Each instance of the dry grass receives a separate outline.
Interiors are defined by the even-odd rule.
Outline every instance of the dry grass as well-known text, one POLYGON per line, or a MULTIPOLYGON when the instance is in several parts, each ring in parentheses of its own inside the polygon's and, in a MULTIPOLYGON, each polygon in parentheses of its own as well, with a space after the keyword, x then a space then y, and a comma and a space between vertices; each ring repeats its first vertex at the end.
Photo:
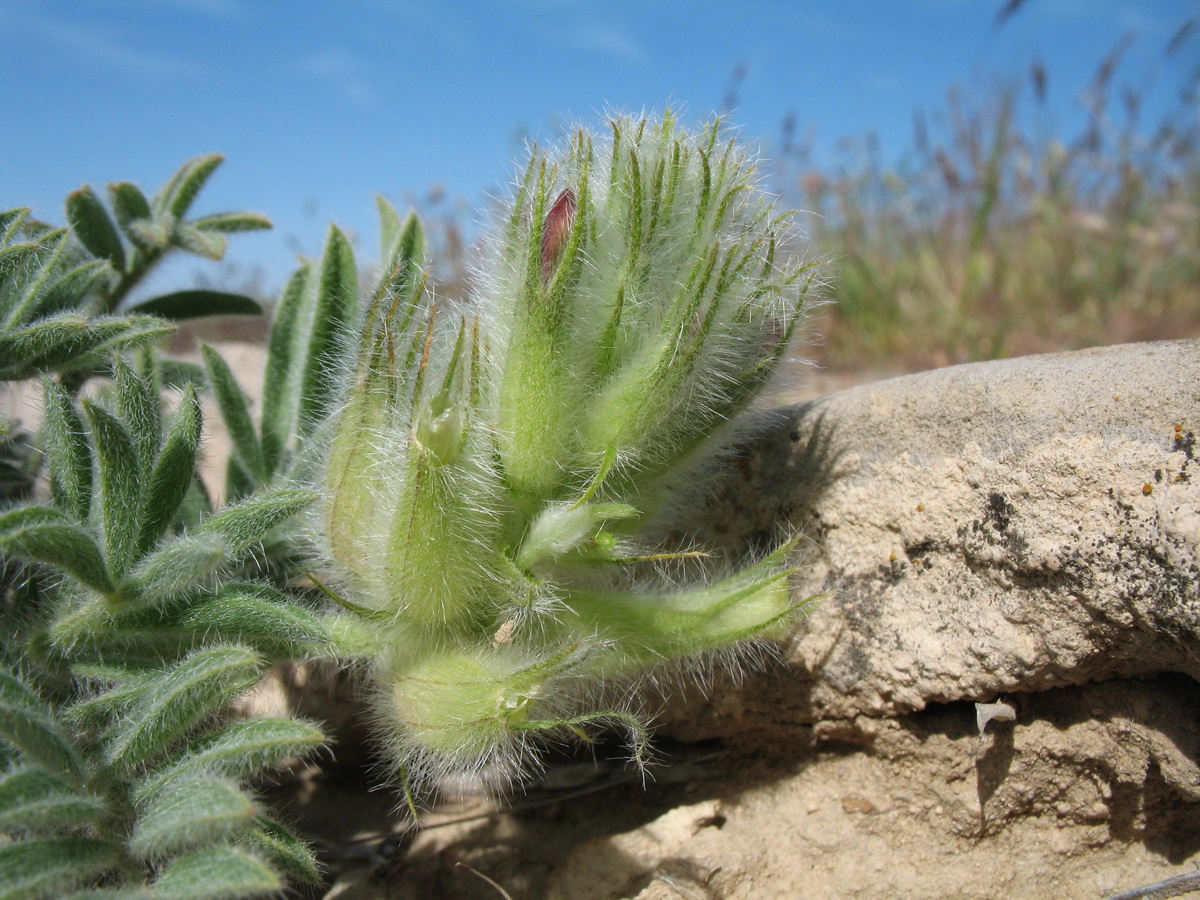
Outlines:
POLYGON ((781 154, 788 177, 782 188, 799 208, 814 212, 807 230, 816 251, 835 261, 831 306, 817 328, 825 337, 816 357, 834 369, 869 367, 907 371, 952 363, 1131 341, 1200 335, 1200 143, 1194 105, 1184 103, 1148 136, 1138 121, 1138 97, 1124 96, 1119 111, 1110 110, 1109 85, 1118 53, 1102 64, 1088 93, 1090 124, 1067 143, 1046 136, 1038 126, 1045 74, 1035 69, 1030 80, 1035 109, 1021 115, 1022 91, 1010 87, 971 105, 952 92, 943 116, 945 139, 934 143, 918 118, 912 161, 898 168, 881 165, 871 139, 846 146, 852 161, 833 173, 811 165, 808 150, 784 141, 781 154))

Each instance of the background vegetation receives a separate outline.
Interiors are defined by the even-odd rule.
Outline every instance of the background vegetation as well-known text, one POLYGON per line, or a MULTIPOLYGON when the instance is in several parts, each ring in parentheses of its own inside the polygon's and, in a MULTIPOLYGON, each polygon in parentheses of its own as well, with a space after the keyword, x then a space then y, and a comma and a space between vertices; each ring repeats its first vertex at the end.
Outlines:
MULTIPOLYGON (((772 189, 801 213, 800 251, 829 261, 828 305, 820 312, 812 330, 819 339, 804 355, 833 370, 910 371, 957 363, 1126 342, 1200 335, 1200 97, 1195 74, 1174 110, 1156 122, 1145 122, 1137 93, 1114 94, 1113 81, 1126 45, 1118 45, 1102 60, 1082 100, 1087 119, 1076 135, 1062 140, 1044 105, 1051 73, 1035 65, 1023 80, 976 91, 951 90, 942 109, 915 113, 911 148, 897 161, 886 160, 874 136, 844 139, 834 160, 816 158, 811 141, 785 119, 776 145, 764 150, 775 172, 772 189)), ((457 295, 469 276, 472 224, 466 205, 435 190, 409 199, 420 209, 441 264, 439 289, 457 295)), ((1196 22, 1188 20, 1165 51, 1169 63, 1195 44, 1196 22)), ((725 104, 736 108, 736 89, 725 104)))

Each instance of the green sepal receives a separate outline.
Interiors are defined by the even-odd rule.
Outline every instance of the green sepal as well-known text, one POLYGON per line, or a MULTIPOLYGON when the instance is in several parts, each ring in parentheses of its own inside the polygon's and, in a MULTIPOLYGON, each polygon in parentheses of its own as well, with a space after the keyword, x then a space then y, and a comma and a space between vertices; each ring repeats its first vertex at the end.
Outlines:
POLYGON ((205 343, 201 343, 200 348, 211 386, 214 393, 233 446, 233 451, 250 471, 258 483, 265 481, 265 470, 260 443, 250 413, 246 398, 228 364, 215 349, 205 343))
POLYGON ((156 679, 142 695, 137 707, 115 729, 105 751, 107 761, 119 771, 128 771, 162 757, 174 742, 216 712, 236 695, 256 683, 263 669, 263 661, 256 653, 244 647, 220 646, 199 651, 172 668, 160 679, 156 679))
POLYGON ((95 796, 82 792, 43 771, 30 769, 11 773, 0 777, 0 832, 10 833, 15 829, 38 831, 69 828, 98 823, 111 816, 111 811, 95 796))
POLYGON ((137 453, 131 436, 119 420, 101 407, 85 398, 83 407, 90 423, 96 455, 98 477, 96 485, 100 528, 103 535, 106 563, 114 578, 120 581, 134 560, 137 547, 138 523, 142 487, 137 453))
POLYGON ((112 842, 89 837, 59 837, 13 842, 0 847, 0 900, 29 900, 36 897, 61 897, 69 890, 97 877, 120 860, 120 846, 112 842))
POLYGON ((53 508, 27 505, 0 514, 0 552, 30 562, 41 563, 69 573, 85 585, 107 595, 116 589, 109 574, 102 551, 91 533, 53 508))
POLYGON ((75 746, 65 733, 48 708, 34 692, 10 672, 0 670, 0 739, 18 749, 29 762, 50 774, 63 777, 72 785, 81 785, 85 779, 83 765, 75 746))
POLYGON ((161 859, 187 849, 228 839, 251 826, 257 813, 256 805, 237 785, 225 779, 200 774, 164 784, 146 805, 128 842, 130 852, 141 859, 161 859))
POLYGON ((204 289, 180 291, 158 296, 125 307, 125 312, 154 315, 176 321, 212 316, 239 315, 262 315, 264 310, 256 300, 241 294, 204 289))
POLYGON ((198 448, 202 430, 202 410, 193 384, 187 384, 172 420, 166 439, 150 474, 144 495, 137 551, 139 556, 148 552, 173 523, 192 482, 198 448))
POLYGON ((157 900, 223 900, 271 894, 285 887, 279 878, 264 861, 254 854, 228 847, 199 850, 171 862, 154 884, 153 897, 157 900))
POLYGON ((107 260, 119 272, 125 271, 125 251, 118 230, 101 201, 88 185, 68 195, 66 203, 67 218, 80 242, 93 256, 107 260))
POLYGON ((622 674, 665 660, 676 659, 726 647, 751 638, 776 638, 805 606, 792 598, 788 578, 792 571, 781 566, 782 559, 793 545, 789 544, 759 562, 720 581, 689 590, 661 593, 618 590, 576 589, 569 592, 565 602, 570 611, 561 620, 580 635, 599 634, 610 643, 588 664, 599 675, 622 674))

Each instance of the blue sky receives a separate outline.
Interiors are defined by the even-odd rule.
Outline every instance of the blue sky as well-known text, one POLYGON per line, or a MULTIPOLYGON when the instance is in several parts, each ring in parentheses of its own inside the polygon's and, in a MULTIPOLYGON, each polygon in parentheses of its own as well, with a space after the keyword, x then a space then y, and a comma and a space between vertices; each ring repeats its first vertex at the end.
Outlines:
MULTIPOLYGON (((731 119, 769 155, 786 116, 814 139, 819 158, 833 162, 838 139, 877 133, 886 158, 900 158, 911 139, 914 110, 938 111, 951 85, 982 95, 993 85, 1025 79, 1036 58, 1050 74, 1045 126, 1070 136, 1083 121, 1079 98, 1101 60, 1124 35, 1132 39, 1118 71, 1118 81, 1146 95, 1148 121, 1176 103, 1200 40, 1169 56, 1163 50, 1184 19, 1200 14, 1197 0, 1030 0, 999 28, 995 18, 1005 0, 870 0, 344 0, 338 4, 282 0, 0 0, 0 128, 0 206, 31 205, 41 217, 60 222, 64 195, 81 185, 130 179, 152 190, 191 155, 218 150, 228 158, 197 202, 197 213, 247 207, 272 217, 276 231, 234 238, 229 257, 240 267, 260 266, 269 284, 279 284, 291 270, 297 252, 315 254, 331 219, 359 237, 366 258, 375 251, 374 194, 383 193, 397 201, 437 184, 476 207, 504 187, 525 136, 551 140, 567 122, 598 119, 605 109, 658 110, 667 102, 700 119, 722 105, 741 66, 731 119)), ((168 278, 187 280, 202 264, 189 262, 168 278)))

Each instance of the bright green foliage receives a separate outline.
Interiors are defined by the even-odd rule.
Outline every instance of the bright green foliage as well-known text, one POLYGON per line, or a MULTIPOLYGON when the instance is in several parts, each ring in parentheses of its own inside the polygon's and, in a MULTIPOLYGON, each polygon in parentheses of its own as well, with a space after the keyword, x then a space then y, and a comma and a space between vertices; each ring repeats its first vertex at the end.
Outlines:
POLYGON ((348 239, 336 226, 331 226, 320 262, 305 262, 289 281, 278 304, 270 338, 264 376, 261 428, 256 432, 249 410, 249 402, 228 366, 212 348, 202 347, 206 371, 234 449, 227 467, 226 494, 233 500, 297 474, 312 463, 301 451, 317 426, 330 417, 347 362, 345 358, 355 341, 359 317, 357 268, 348 239))
POLYGON ((255 213, 225 213, 185 220, 193 199, 224 158, 211 154, 187 162, 153 198, 147 199, 136 186, 125 182, 109 186, 112 216, 94 191, 87 185, 67 197, 66 212, 70 228, 54 228, 30 218, 27 208, 0 212, 0 380, 19 380, 47 372, 88 372, 106 364, 115 350, 146 346, 173 330, 167 321, 213 315, 261 314, 261 307, 249 297, 217 291, 189 290, 127 303, 129 295, 168 254, 180 250, 219 260, 224 255, 227 233, 271 227, 268 219, 255 213))
POLYGON ((89 317, 86 306, 111 274, 110 264, 102 260, 86 259, 71 243, 69 229, 54 229, 29 219, 27 210, 21 209, 0 213, 0 380, 20 380, 44 371, 67 371, 94 366, 117 349, 147 344, 172 331, 168 323, 149 315, 89 317))
POLYGON ((10 758, 8 774, 0 778, 0 829, 14 840, 0 849, 0 883, 21 885, 19 896, 56 896, 101 877, 144 886, 151 896, 242 897, 268 893, 282 886, 277 871, 312 880, 318 876, 310 853, 281 825, 263 817, 243 780, 322 744, 322 732, 305 722, 270 718, 218 725, 223 708, 262 678, 268 660, 321 654, 331 638, 320 620, 273 586, 228 578, 269 533, 315 499, 310 491, 263 491, 185 531, 177 515, 195 468, 201 416, 193 385, 186 387, 174 415, 162 417, 154 383, 117 358, 110 404, 73 401, 55 381, 45 380, 46 446, 55 506, 26 505, 0 513, 0 548, 7 557, 38 564, 61 574, 41 627, 27 636, 22 656, 48 673, 86 675, 94 689, 66 686, 62 703, 49 704, 11 671, 0 671, 0 747, 10 758))
MULTIPOLYGON (((264 812, 246 785, 265 771, 322 746, 320 729, 289 717, 237 720, 227 710, 277 660, 326 654, 331 640, 325 624, 279 585, 265 583, 255 558, 265 545, 286 543, 288 521, 315 501, 316 493, 284 487, 248 492, 234 505, 212 512, 196 474, 202 433, 201 370, 160 360, 148 345, 173 327, 163 319, 260 311, 250 298, 207 291, 179 292, 129 307, 126 296, 165 255, 179 249, 219 258, 227 233, 268 226, 262 216, 240 213, 184 219, 193 198, 222 158, 209 155, 186 164, 152 199, 127 182, 110 187, 111 215, 88 187, 67 199, 68 230, 30 221, 26 211, 0 213, 0 380, 42 376, 42 433, 28 438, 5 420, 0 469, 7 498, 24 498, 35 490, 36 457, 24 448, 40 445, 47 495, 0 507, 0 885, 0 898, 126 897, 227 898, 275 895, 285 879, 319 881, 319 870, 307 846, 264 812), (78 389, 92 375, 108 379, 81 400, 78 389), (173 410, 164 406, 164 384, 180 388, 173 410)), ((228 367, 210 350, 206 358, 223 409, 230 399, 228 367)))
POLYGON ((0 897, 63 897, 70 888, 115 878, 128 890, 139 886, 146 896, 245 897, 265 895, 283 886, 277 871, 314 881, 319 876, 308 850, 275 821, 260 816, 256 801, 242 786, 240 779, 320 746, 324 736, 312 726, 294 720, 268 719, 234 723, 214 732, 205 722, 261 673, 262 659, 244 647, 218 646, 128 679, 133 689, 113 678, 115 701, 104 708, 105 694, 56 710, 11 672, 0 672, 0 745, 17 751, 7 774, 0 776, 0 828, 12 841, 0 847, 0 897), (217 860, 231 861, 223 871, 217 860))
MULTIPOLYGON (((607 719, 631 729, 640 755, 645 733, 633 700, 613 701, 603 686, 672 664, 684 668, 784 631, 799 609, 788 588, 787 545, 740 570, 718 567, 696 548, 664 546, 674 498, 699 475, 721 477, 708 459, 715 433, 748 405, 781 361, 802 318, 813 270, 780 258, 786 221, 754 187, 753 166, 717 125, 692 134, 669 116, 658 121, 617 118, 604 138, 580 130, 558 155, 533 154, 506 214, 497 221, 473 305, 458 309, 433 301, 424 289, 424 238, 415 217, 403 222, 383 203, 383 274, 367 309, 325 465, 322 533, 345 612, 334 627, 345 652, 372 658, 382 731, 392 738, 402 776, 416 782, 447 772, 475 772, 502 780, 519 775, 540 736, 607 719)), ((318 278, 337 280, 349 264, 328 250, 318 278)))

